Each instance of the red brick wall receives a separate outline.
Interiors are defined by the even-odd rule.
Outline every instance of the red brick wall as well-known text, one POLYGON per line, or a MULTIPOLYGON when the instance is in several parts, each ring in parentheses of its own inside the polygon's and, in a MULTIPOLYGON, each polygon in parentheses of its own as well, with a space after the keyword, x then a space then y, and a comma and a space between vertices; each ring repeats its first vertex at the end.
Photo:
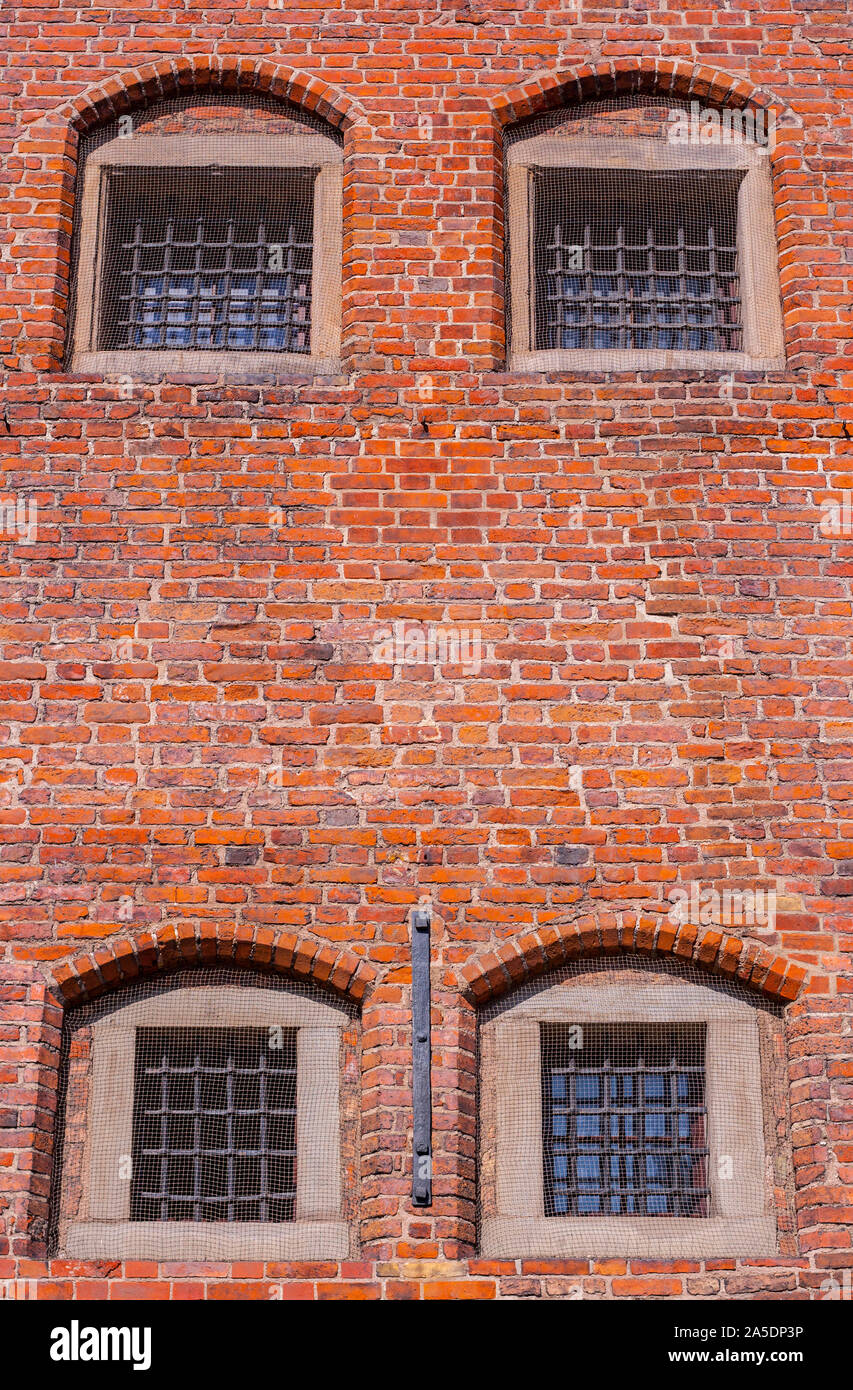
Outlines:
POLYGON ((2 539, 0 583, 0 969, 1 1279, 39 1277, 43 1296, 292 1297, 696 1296, 816 1297, 829 1272, 851 1266, 850 1043, 853 747, 851 537, 821 534, 821 500, 853 487, 853 370, 850 345, 850 23, 842 8, 787 6, 541 11, 537 5, 345 8, 12 9, 2 19, 0 338, 3 497, 38 496, 38 543, 2 539), (680 951, 792 997, 804 966, 809 983, 789 1010, 790 1105, 798 1232, 779 1260, 486 1264, 475 1257, 474 985, 561 957, 569 937, 588 953, 624 945, 680 951), (43 1263, 60 1006, 84 985, 107 985, 180 957, 269 963, 363 997, 362 1262, 337 1268, 43 1263), (144 100, 209 86, 272 92, 326 116, 345 133, 344 375, 323 383, 221 385, 172 377, 126 388, 60 371, 78 133, 144 100), (784 372, 721 379, 684 372, 546 377, 505 374, 500 127, 554 101, 634 89, 797 111, 802 123, 778 144, 772 162, 788 359, 784 372), (409 1205, 408 912, 426 894, 434 904, 435 1207, 419 1213, 409 1205), (691 930, 666 938, 667 889, 691 884, 778 887, 778 920, 760 955, 691 930), (401 679, 370 657, 376 631, 400 620, 478 629, 486 656, 476 677, 405 667, 401 679), (583 768, 583 797, 570 785, 571 767, 583 768), (268 779, 281 753, 283 787, 268 779))

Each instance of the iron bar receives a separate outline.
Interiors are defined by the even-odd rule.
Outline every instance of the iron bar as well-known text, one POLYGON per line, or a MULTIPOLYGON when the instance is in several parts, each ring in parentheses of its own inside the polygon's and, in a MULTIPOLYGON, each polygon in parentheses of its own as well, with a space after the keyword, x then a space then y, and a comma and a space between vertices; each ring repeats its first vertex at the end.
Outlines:
POLYGON ((430 977, 430 937, 431 915, 429 909, 418 909, 412 915, 412 1038, 413 1060, 413 1158, 412 1201, 416 1207, 430 1207, 432 1202, 431 1066, 430 977))

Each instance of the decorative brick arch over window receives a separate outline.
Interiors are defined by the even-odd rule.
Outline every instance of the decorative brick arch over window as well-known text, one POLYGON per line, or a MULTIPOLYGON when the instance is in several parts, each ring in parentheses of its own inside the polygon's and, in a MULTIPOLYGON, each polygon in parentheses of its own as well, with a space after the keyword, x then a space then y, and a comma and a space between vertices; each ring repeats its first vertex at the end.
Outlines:
POLYGON ((629 951, 667 955, 696 964, 711 972, 729 976, 785 1005, 798 997, 807 975, 802 966, 768 949, 714 929, 687 923, 678 927, 632 914, 615 915, 606 913, 581 917, 569 923, 554 923, 507 942, 498 949, 480 954, 460 970, 462 991, 472 1004, 481 1004, 557 966, 580 958, 629 951))
POLYGON ((770 109, 775 104, 772 94, 740 78, 703 66, 693 65, 683 60, 624 58, 592 65, 583 65, 555 73, 546 71, 496 95, 490 103, 498 124, 502 127, 572 102, 581 102, 594 98, 648 92, 717 105, 770 109))
POLYGON ((360 1004, 376 980, 375 970, 354 953, 327 945, 313 938, 260 927, 254 930, 248 927, 200 924, 198 928, 171 927, 110 942, 90 955, 84 955, 58 965, 52 973, 55 992, 64 1004, 76 1004, 93 999, 121 984, 132 982, 143 976, 188 966, 216 964, 261 969, 327 988, 360 1004))
POLYGON ((57 111, 55 119, 69 123, 74 133, 80 133, 144 104, 179 96, 218 90, 225 92, 251 92, 268 95, 303 108, 342 130, 362 119, 361 108, 346 93, 317 77, 267 60, 191 55, 144 65, 93 87, 57 111))

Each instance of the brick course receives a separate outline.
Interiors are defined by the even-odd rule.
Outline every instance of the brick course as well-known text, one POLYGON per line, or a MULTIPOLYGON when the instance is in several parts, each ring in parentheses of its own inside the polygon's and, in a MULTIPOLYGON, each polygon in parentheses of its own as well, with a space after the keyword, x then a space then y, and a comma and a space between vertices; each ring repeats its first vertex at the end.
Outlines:
POLYGON ((0 536, 0 1130, 0 1280, 34 1278, 46 1298, 812 1298, 853 1263, 850 1033, 853 755, 851 537, 821 534, 821 501, 853 490, 849 19, 840 6, 620 8, 398 7, 375 7, 7 9, 2 21, 0 337, 2 498, 38 498, 37 543, 0 536), (691 959, 786 1002, 798 1252, 775 1260, 484 1262, 475 1254, 476 1005, 566 958, 629 949, 691 959), (218 961, 309 978, 362 1004, 362 1260, 314 1266, 46 1262, 44 1247, 61 1008, 151 971, 218 961), (787 362, 780 373, 718 374, 509 375, 505 370, 501 129, 562 102, 632 90, 793 113, 772 156, 787 362), (62 371, 77 144, 80 134, 146 101, 211 90, 269 93, 323 117, 344 134, 343 374, 320 382, 167 377, 123 385, 62 371), (425 894, 434 902, 435 1207, 410 1207, 408 914, 425 894), (485 658, 478 674, 379 665, 370 655, 376 632, 400 621, 479 629, 485 658), (667 920, 667 889, 777 886, 776 933, 667 920))

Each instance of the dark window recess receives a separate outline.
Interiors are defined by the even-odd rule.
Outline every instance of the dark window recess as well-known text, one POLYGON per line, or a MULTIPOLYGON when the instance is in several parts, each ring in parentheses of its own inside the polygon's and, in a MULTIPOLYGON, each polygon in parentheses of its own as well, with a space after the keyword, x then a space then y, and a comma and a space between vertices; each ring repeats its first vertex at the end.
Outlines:
POLYGON ((133 1159, 130 1210, 131 1220, 240 1221, 289 1221, 294 1215, 296 1172, 296 1030, 256 1028, 137 1029, 134 1082, 133 1159))
POLYGON ((744 171, 628 172, 598 169, 534 169, 535 349, 654 349, 708 351, 741 351, 742 337, 736 236, 738 187, 744 171))
POLYGON ((237 170, 141 170, 118 167, 108 175, 105 251, 101 278, 98 347, 103 350, 198 350, 309 353, 312 297, 314 170, 267 169, 247 174, 237 170))
POLYGON ((587 1025, 542 1027, 542 1064, 544 1120, 545 1209, 548 1216, 619 1215, 697 1217, 709 1216, 704 1065, 704 1028, 700 1025, 667 1026, 587 1025))

